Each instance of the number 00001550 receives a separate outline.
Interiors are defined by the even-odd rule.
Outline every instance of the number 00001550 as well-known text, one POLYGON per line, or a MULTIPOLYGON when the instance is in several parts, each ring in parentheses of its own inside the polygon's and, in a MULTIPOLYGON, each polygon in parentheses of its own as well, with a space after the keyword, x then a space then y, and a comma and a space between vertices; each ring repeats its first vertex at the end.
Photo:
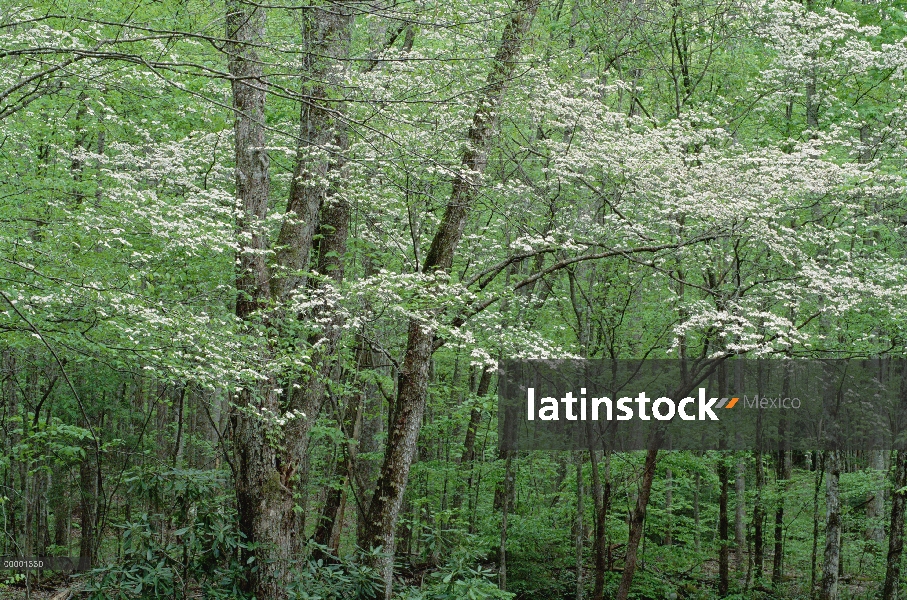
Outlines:
POLYGON ((5 560, 2 567, 11 569, 26 568, 43 568, 43 561, 37 560, 5 560))

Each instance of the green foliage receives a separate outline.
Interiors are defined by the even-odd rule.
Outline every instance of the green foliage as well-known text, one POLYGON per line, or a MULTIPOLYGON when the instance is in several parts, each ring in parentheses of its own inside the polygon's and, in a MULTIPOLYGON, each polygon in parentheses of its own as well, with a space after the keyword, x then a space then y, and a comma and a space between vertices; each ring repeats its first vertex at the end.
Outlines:
POLYGON ((245 572, 254 566, 241 561, 242 553, 251 549, 237 529, 235 509, 231 505, 231 498, 224 495, 222 474, 208 471, 174 470, 158 472, 145 468, 126 480, 137 497, 147 497, 160 504, 172 501, 178 509, 166 514, 141 514, 137 520, 117 525, 122 555, 113 563, 93 570, 87 577, 86 591, 94 598, 189 598, 199 589, 209 598, 243 598, 239 586, 245 572))
POLYGON ((29 462, 49 457, 58 465, 70 465, 75 463, 85 455, 84 440, 91 440, 91 433, 88 429, 69 424, 58 418, 48 419, 35 419, 33 412, 20 417, 11 419, 16 424, 11 433, 20 437, 21 441, 10 449, 9 457, 20 461, 29 462))
MULTIPOLYGON (((341 199, 351 204, 347 253, 317 253, 335 226, 315 231, 309 270, 322 258, 338 258, 345 274, 312 272, 292 297, 266 300, 265 317, 242 327, 236 318, 236 258, 248 242, 237 203, 232 109, 221 4, 198 0, 130 3, 40 0, 0 11, 0 466, 3 549, 18 549, 31 509, 79 533, 77 507, 89 494, 82 479, 103 482, 100 565, 85 581, 94 598, 240 598, 239 581, 257 566, 238 528, 232 479, 224 464, 234 454, 231 417, 266 426, 270 446, 283 450, 297 442, 284 431, 309 418, 307 469, 285 470, 310 534, 326 490, 348 493, 338 561, 302 558, 289 592, 303 600, 381 597, 374 556, 356 552, 356 527, 385 454, 411 323, 431 328, 437 342, 426 387, 427 404, 397 530, 400 600, 561 599, 576 594, 577 483, 584 485, 584 582, 591 587, 592 474, 587 456, 578 483, 571 457, 553 452, 512 456, 513 498, 504 500, 508 511, 506 593, 494 583, 501 541, 504 458, 497 445, 495 391, 476 397, 476 378, 500 358, 698 357, 723 352, 794 356, 871 356, 903 353, 907 339, 904 163, 907 159, 907 1, 680 0, 543 2, 494 124, 494 141, 449 272, 422 273, 422 265, 458 175, 477 97, 482 91, 510 3, 469 0, 358 4, 346 58, 315 78, 304 72, 314 54, 300 26, 320 3, 268 3, 266 39, 255 45, 265 69, 269 210, 252 228, 264 240, 271 283, 281 275, 275 255, 298 155, 305 185, 325 185, 323 213, 341 199), (319 87, 350 144, 299 147, 319 87), (317 415, 289 413, 291 392, 311 384, 313 376, 326 378, 325 408, 317 415), (239 389, 280 398, 277 412, 235 406, 239 389), (338 334, 337 349, 318 366, 311 358, 327 328, 338 334), (479 417, 472 464, 464 459, 464 437, 474 409, 479 417), (323 176, 323 161, 341 156, 345 167, 323 176), (348 457, 355 473, 340 473, 348 457)), ((755 458, 749 454, 671 452, 660 455, 631 598, 715 598, 721 462, 731 467, 729 518, 739 502, 745 509, 746 544, 752 546, 754 506, 762 504, 767 545, 776 507, 783 506, 784 574, 777 597, 808 597, 813 543, 824 546, 825 487, 813 508, 816 474, 799 456, 790 479, 775 482, 773 457, 763 455, 764 488, 755 492, 755 458), (738 462, 747 487, 741 498, 733 487, 738 462)), ((889 515, 865 516, 867 499, 894 486, 859 460, 842 478, 844 568, 851 595, 874 594, 884 573, 885 548, 865 537, 889 515)), ((595 473, 610 491, 604 525, 610 560, 605 596, 616 591, 626 553, 627 515, 635 507, 642 453, 617 453, 595 473)), ((728 597, 762 598, 769 564, 760 578, 739 568, 728 597)), ((65 536, 52 552, 72 553, 78 539, 65 536)))
POLYGON ((516 594, 500 590, 493 580, 495 576, 494 572, 481 566, 475 566, 474 558, 467 553, 460 551, 454 553, 446 564, 429 576, 429 582, 420 588, 410 588, 395 596, 395 600, 512 600, 516 594))
MULTIPOLYGON (((291 600, 367 600, 378 598, 383 594, 384 586, 379 574, 374 568, 367 566, 369 560, 380 552, 373 551, 371 556, 363 554, 354 554, 344 558, 339 562, 327 562, 322 559, 308 559, 302 569, 294 571, 290 583, 287 588, 291 600)), ((312 542, 308 547, 309 552, 319 547, 312 542)), ((322 547, 322 551, 327 549, 322 547)))

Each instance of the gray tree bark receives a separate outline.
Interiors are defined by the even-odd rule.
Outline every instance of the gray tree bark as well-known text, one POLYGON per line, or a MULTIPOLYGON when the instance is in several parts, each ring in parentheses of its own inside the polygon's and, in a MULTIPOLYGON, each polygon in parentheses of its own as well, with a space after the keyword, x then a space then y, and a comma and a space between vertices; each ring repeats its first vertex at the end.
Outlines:
MULTIPOLYGON (((342 280, 350 206, 340 195, 330 198, 331 171, 342 167, 346 138, 345 127, 324 103, 331 80, 325 75, 334 58, 341 58, 347 48, 352 11, 347 7, 333 4, 306 10, 303 36, 307 45, 304 68, 306 102, 301 103, 299 147, 287 210, 288 214, 274 247, 275 264, 265 262, 269 245, 264 223, 268 210, 270 188, 269 161, 265 140, 266 84, 258 48, 265 38, 265 8, 235 0, 228 0, 226 17, 228 58, 233 98, 237 197, 241 208, 236 234, 244 246, 238 254, 236 315, 245 322, 270 321, 276 316, 263 310, 286 302, 304 281, 320 216, 324 227, 318 246, 318 268, 328 283, 342 280)), ((265 380, 238 393, 231 417, 235 457, 237 505, 240 527, 248 542, 258 545, 253 554, 259 570, 248 572, 243 588, 263 599, 286 597, 285 582, 299 551, 298 523, 292 489, 305 459, 309 429, 323 402, 324 385, 340 330, 338 320, 329 318, 322 332, 309 342, 322 342, 312 361, 317 373, 304 385, 292 386, 289 398, 274 391, 281 384, 276 373, 265 373, 265 380), (292 420, 283 434, 287 447, 273 443, 272 425, 253 413, 283 414, 287 409, 301 410, 307 417, 292 420)), ((263 363, 267 363, 274 351, 266 340, 260 350, 263 363)))
POLYGON ((820 600, 838 600, 839 567, 842 524, 842 518, 839 491, 839 483, 841 467, 840 450, 830 450, 826 459, 826 537, 823 564, 823 575, 820 590, 820 600))
POLYGON ((746 508, 745 487, 745 478, 746 466, 741 457, 737 463, 736 468, 735 491, 736 500, 734 524, 736 569, 739 571, 745 569, 744 558, 744 550, 746 545, 745 532, 745 512, 746 508))
POLYGON ((578 451, 575 453, 576 479, 577 508, 575 530, 575 552, 576 580, 575 596, 576 600, 582 600, 583 596, 583 554, 585 533, 584 520, 584 504, 583 459, 582 452, 578 451))
MULTIPOLYGON (((606 456, 605 471, 605 480, 603 484, 599 472, 599 451, 592 448, 590 443, 589 453, 591 462, 593 483, 594 517, 594 539, 593 546, 595 577, 592 600, 604 600, 604 577, 606 569, 606 526, 608 507, 610 500, 610 454, 606 456)), ((590 425, 587 421, 587 431, 592 430, 590 425)))
MULTIPOLYGON (((382 547, 384 553, 378 564, 385 582, 385 598, 391 598, 396 526, 424 412, 430 362, 434 349, 434 329, 414 318, 409 322, 406 350, 398 380, 398 389, 383 462, 377 484, 365 517, 360 524, 359 543, 364 548, 382 547)), ((508 81, 512 77, 525 35, 530 27, 540 0, 518 0, 503 34, 482 94, 479 98, 467 138, 468 146, 463 155, 462 167, 454 179, 451 197, 424 261, 423 272, 449 271, 470 210, 477 196, 496 122, 496 113, 508 81)))
POLYGON ((884 450, 872 450, 871 455, 871 468, 876 471, 875 475, 878 485, 870 494, 867 505, 866 514, 869 525, 866 532, 866 539, 873 541, 881 547, 885 540, 885 529, 883 523, 883 518, 885 503, 885 479, 884 475, 886 468, 884 450))
POLYGON ((661 440, 661 436, 655 433, 650 440, 643 468, 641 482, 635 505, 630 517, 630 528, 625 565, 616 596, 616 600, 627 600, 637 565, 637 553, 642 534, 646 513, 657 461, 658 450, 661 440))
POLYGON ((728 505, 729 471, 724 454, 720 454, 719 458, 718 473, 720 489, 719 504, 719 573, 718 593, 723 595, 727 594, 729 589, 729 566, 728 505))
POLYGON ((895 462, 894 492, 892 499, 888 553, 886 559, 886 574, 882 592, 882 600, 897 600, 899 596, 901 561, 903 553, 904 537, 905 507, 907 505, 907 492, 903 491, 907 485, 907 452, 902 448, 897 451, 895 462))
MULTIPOLYGON (((904 443, 900 441, 897 446, 894 470, 894 481, 889 525, 890 529, 888 549, 886 560, 886 573, 882 591, 882 600, 897 600, 899 593, 900 579, 904 540, 904 524, 907 511, 907 458, 907 450, 904 443)), ((900 397, 900 403, 902 410, 907 404, 907 362, 902 362, 900 376, 901 380, 900 397)))
MULTIPOLYGON (((265 105, 266 91, 262 65, 256 49, 264 39, 265 15, 263 8, 246 5, 238 0, 228 0, 226 17, 227 43, 233 100, 237 198, 241 207, 241 215, 237 221, 238 238, 244 246, 238 253, 236 316, 248 324, 261 317, 258 312, 266 307, 270 293, 270 272, 264 257, 268 244, 262 225, 267 214, 270 188, 268 155, 265 142, 265 105)), ((280 414, 276 379, 271 375, 262 385, 246 387, 238 395, 230 416, 234 447, 235 482, 240 529, 249 543, 259 545, 254 551, 246 551, 242 561, 255 560, 259 569, 247 571, 243 584, 244 590, 264 599, 283 598, 286 576, 296 548, 292 492, 288 488, 291 465, 283 463, 270 439, 269 424, 249 412, 280 414)), ((270 348, 260 350, 268 355, 270 348)))

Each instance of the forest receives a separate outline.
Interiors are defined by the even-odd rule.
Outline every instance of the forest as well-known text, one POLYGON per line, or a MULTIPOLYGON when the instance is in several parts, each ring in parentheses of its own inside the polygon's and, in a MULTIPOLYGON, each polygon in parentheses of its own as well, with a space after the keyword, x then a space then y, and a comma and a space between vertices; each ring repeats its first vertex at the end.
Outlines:
MULTIPOLYGON (((726 375, 738 361, 894 360, 907 356, 907 0, 1 0, 0 22, 0 599, 517 600, 739 599, 890 600, 907 597, 903 560, 907 498, 907 442, 843 450, 777 443, 745 448, 666 449, 653 442, 638 448, 519 449, 499 435, 501 365, 545 359, 596 362, 659 359, 726 375)), ((907 369, 889 372, 907 404, 907 369)))

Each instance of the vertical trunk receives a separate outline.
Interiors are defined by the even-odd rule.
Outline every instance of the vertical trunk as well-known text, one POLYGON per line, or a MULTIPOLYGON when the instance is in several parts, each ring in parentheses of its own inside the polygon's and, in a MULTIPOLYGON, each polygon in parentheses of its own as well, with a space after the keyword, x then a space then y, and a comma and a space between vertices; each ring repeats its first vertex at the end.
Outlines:
MULTIPOLYGON (((505 501, 502 508, 502 522, 500 538, 499 556, 498 584, 500 589, 506 591, 507 587, 507 554, 506 550, 507 546, 508 522, 509 503, 505 501)), ((512 479, 511 467, 512 463, 509 455, 505 464, 505 474, 504 478, 505 488, 512 479)))
POLYGON ((902 448, 897 451, 895 462, 894 489, 892 497, 889 542, 886 563, 886 572, 882 595, 882 600, 897 600, 900 582, 901 562, 903 551, 905 508, 907 500, 907 452, 902 448))
MULTIPOLYGON (((882 591, 882 600, 897 600, 899 594, 901 565, 903 550, 905 511, 907 503, 907 449, 900 439, 896 449, 892 498, 888 551, 886 559, 886 573, 882 591)), ((900 407, 902 411, 907 404, 907 361, 898 361, 900 368, 900 407)), ((894 372, 895 366, 890 371, 894 372)))
POLYGON ((666 471, 665 480, 665 502, 666 524, 666 530, 664 538, 664 545, 669 546, 673 545, 672 534, 672 499, 673 477, 672 471, 669 467, 666 471))
MULTIPOLYGON (((728 512, 729 472, 728 457, 726 451, 727 443, 726 432, 722 431, 719 438, 718 473, 720 490, 719 501, 719 521, 718 525, 719 541, 719 575, 718 590, 720 595, 726 595, 729 590, 729 530, 728 512)), ((727 374, 723 364, 717 374, 718 389, 724 394, 727 390, 727 374)))
MULTIPOLYGON (((17 436, 9 430, 15 429, 15 425, 9 422, 17 415, 17 387, 15 381, 15 357, 10 348, 6 346, 0 354, 0 390, 3 400, 0 405, 0 441, 4 448, 13 448, 17 443, 17 436)), ((16 499, 14 495, 6 509, 0 512, 3 516, 3 530, 9 534, 0 536, 0 547, 4 555, 8 555, 15 545, 17 521, 16 516, 16 499)), ((13 480, 14 474, 17 469, 17 461, 12 456, 6 466, 2 471, 3 475, 2 484, 5 490, 16 488, 13 480)), ((15 549, 12 553, 16 553, 19 549, 15 549)))
MULTIPOLYGON (((471 497, 473 487, 474 463, 476 455, 475 448, 476 437, 481 420, 482 412, 480 408, 476 407, 470 411, 470 418, 465 435, 463 452, 460 461, 460 467, 467 472, 465 488, 465 493, 471 497)), ((490 385, 492 374, 490 369, 486 367, 482 372, 475 394, 479 400, 487 395, 490 385)), ((452 503, 455 511, 461 507, 464 490, 458 484, 452 503)))
POLYGON ((52 473, 50 499, 54 523, 54 529, 53 544, 61 548, 67 548, 69 539, 69 514, 67 488, 64 480, 66 473, 60 465, 54 465, 52 473))
MULTIPOLYGON (((24 504, 24 526, 21 538, 21 543, 25 556, 34 556, 34 551, 33 537, 35 533, 36 497, 36 478, 32 472, 35 466, 35 458, 26 457, 19 465, 20 487, 24 504)), ((27 446, 31 445, 32 429, 32 423, 28 416, 29 405, 33 405, 34 399, 34 389, 36 385, 35 379, 37 375, 37 369, 27 366, 24 370, 24 376, 26 383, 23 396, 23 401, 20 407, 21 413, 20 417, 22 425, 23 445, 27 446)))
POLYGON ((337 551, 342 527, 347 495, 347 486, 351 484, 349 480, 352 473, 356 454, 356 446, 361 432, 361 416, 362 396, 358 394, 350 399, 350 404, 345 412, 344 420, 349 428, 349 438, 338 464, 335 477, 340 480, 338 484, 328 490, 325 504, 313 535, 313 540, 318 544, 329 547, 335 555, 337 551))
POLYGON ((267 245, 263 223, 267 216, 270 185, 268 169, 269 161, 265 138, 265 86, 262 63, 256 49, 263 41, 265 26, 265 9, 254 7, 247 11, 246 5, 239 0, 228 0, 226 22, 228 43, 226 47, 229 58, 234 114, 234 143, 236 195, 241 205, 241 214, 237 223, 238 237, 247 244, 238 251, 236 285, 237 289, 236 314, 243 319, 248 319, 263 306, 270 291, 270 278, 265 260, 267 245))
POLYGON ((505 472, 505 476, 499 483, 495 489, 495 493, 493 503, 493 510, 503 510, 505 506, 512 507, 514 499, 513 496, 515 489, 513 483, 513 475, 511 470, 511 466, 514 455, 514 451, 501 449, 499 451, 498 461, 504 461, 506 467, 505 472))
POLYGON ((172 463, 175 468, 182 456, 184 416, 185 401, 188 387, 188 383, 183 385, 182 391, 178 395, 177 416, 177 429, 172 458, 172 463))
MULTIPOLYGON (((515 452, 509 448, 512 444, 512 440, 498 440, 498 462, 504 461, 505 467, 504 477, 498 483, 495 489, 493 501, 493 511, 509 509, 513 504, 513 496, 515 488, 513 484, 512 462, 515 452)), ((566 460, 562 464, 559 460, 559 476, 555 487, 560 494, 561 484, 567 472, 566 460)), ((508 411, 504 417, 508 422, 516 417, 512 411, 508 411)), ((512 429, 505 425, 504 430, 512 434, 512 429)))
MULTIPOLYGON (((94 468, 95 480, 95 491, 97 500, 96 505, 97 507, 95 517, 95 539, 93 543, 94 547, 95 557, 99 553, 100 542, 103 537, 106 526, 107 514, 109 506, 107 497, 104 490, 104 472, 102 459, 103 455, 97 441, 94 446, 95 464, 94 468)), ((104 431, 107 418, 107 412, 102 410, 99 421, 99 430, 104 431)), ((103 403, 103 393, 102 395, 102 405, 103 403)))
POLYGON ((694 538, 694 546, 696 551, 699 552, 701 548, 700 517, 700 501, 701 479, 701 475, 698 471, 694 474, 693 499, 694 538))
POLYGON ((784 508, 784 495, 780 493, 777 503, 775 515, 774 534, 774 543, 772 571, 772 581, 773 585, 777 586, 782 582, 783 568, 783 530, 784 508))
MULTIPOLYGON (((320 333, 310 337, 309 343, 315 350, 311 361, 315 371, 306 382, 294 386, 291 393, 290 406, 302 412, 307 417, 291 421, 287 438, 292 440, 290 459, 299 466, 300 480, 304 486, 308 478, 308 445, 310 428, 314 423, 326 397, 327 381, 331 378, 335 363, 336 350, 342 334, 343 319, 341 311, 334 311, 329 315, 323 315, 316 309, 314 317, 327 321, 320 333)), ((344 256, 346 252, 349 228, 350 206, 345 198, 337 198, 326 203, 321 216, 320 238, 318 248, 318 271, 328 278, 322 285, 326 288, 339 289, 344 277, 344 256)), ((299 512, 299 531, 304 529, 304 518, 307 511, 299 512)), ((303 489, 307 501, 308 496, 303 489)))
MULTIPOLYGON (((228 0, 226 11, 226 32, 233 101, 236 174, 236 193, 241 210, 237 223, 238 237, 244 245, 237 254, 236 298, 236 316, 248 324, 262 317, 256 313, 265 307, 270 293, 270 273, 265 260, 268 243, 263 225, 267 215, 270 185, 268 169, 269 159, 265 139, 265 87, 262 64, 256 49, 263 41, 265 26, 264 8, 247 5, 238 0, 228 0)), ((264 599, 284 597, 283 584, 296 547, 293 517, 293 497, 287 486, 292 467, 281 462, 277 450, 270 441, 272 433, 267 423, 249 414, 248 410, 281 414, 274 389, 278 386, 272 375, 254 389, 245 388, 237 396, 236 409, 232 410, 231 419, 234 447, 235 483, 240 529, 255 549, 242 557, 244 564, 254 558, 258 570, 249 570, 242 585, 246 591, 264 599)), ((262 348, 263 359, 270 355, 270 349, 262 348)))
MULTIPOLYGON (((331 100, 332 93, 343 86, 341 70, 348 56, 354 10, 340 3, 329 3, 324 7, 314 7, 304 13, 303 38, 307 51, 304 57, 304 91, 308 99, 301 103, 299 144, 287 209, 288 217, 281 229, 275 250, 280 268, 274 290, 276 298, 285 299, 306 282, 305 270, 309 267, 311 248, 317 249, 317 270, 325 279, 313 285, 324 288, 339 287, 344 278, 344 256, 347 250, 350 212, 349 201, 340 193, 340 181, 346 165, 345 153, 349 145, 348 128, 343 116, 343 105, 331 100), (316 231, 320 237, 314 245, 316 231)), ((291 457, 303 467, 300 479, 306 479, 309 432, 326 398, 326 384, 334 364, 334 355, 342 330, 341 313, 321 314, 316 310, 310 318, 326 322, 321 331, 310 337, 309 344, 314 350, 311 362, 315 372, 290 390, 290 408, 302 411, 308 418, 293 420, 287 437, 292 440, 291 457)))
MULTIPOLYGON (((345 134, 342 127, 334 127, 329 112, 316 101, 302 103, 300 145, 287 211, 291 213, 278 238, 274 279, 266 262, 268 244, 264 224, 268 211, 269 190, 268 157, 265 141, 265 85, 262 66, 257 50, 264 37, 265 8, 231 0, 227 1, 227 45, 233 97, 237 197, 242 210, 237 223, 238 237, 245 245, 238 254, 236 316, 248 323, 271 318, 257 313, 272 301, 284 302, 300 281, 300 272, 307 267, 318 214, 328 189, 322 185, 308 186, 308 180, 322 176, 340 160, 324 158, 327 149, 318 154, 312 147, 344 146, 345 134), (312 155, 320 157, 314 167, 307 162, 312 155)), ((284 432, 289 448, 282 448, 271 441, 275 434, 271 425, 248 411, 282 415, 287 407, 275 389, 280 386, 274 373, 267 373, 255 388, 241 390, 230 418, 234 444, 237 503, 240 527, 249 542, 256 544, 254 555, 258 569, 248 571, 243 588, 263 599, 286 597, 285 580, 299 549, 298 526, 292 489, 301 466, 305 464, 307 432, 317 413, 324 394, 323 377, 330 368, 330 358, 340 330, 336 319, 329 319, 322 337, 328 338, 312 362, 319 368, 309 384, 292 388, 289 408, 303 411, 307 418, 292 419, 284 432)), ((326 48, 344 47, 350 12, 341 8, 310 11, 304 34, 310 50, 305 60, 322 64, 326 48)), ((337 282, 342 277, 349 206, 342 199, 324 207, 324 223, 331 226, 319 242, 319 269, 337 282)), ((325 96, 323 71, 307 62, 308 79, 318 82, 310 96, 316 100, 325 96)), ((269 362, 273 350, 265 341, 260 351, 263 364, 269 362)))
POLYGON ((871 466, 874 471, 878 484, 868 499, 866 514, 869 523, 866 533, 866 538, 877 544, 881 547, 885 540, 885 529, 883 523, 883 517, 885 502, 885 458, 884 451, 874 449, 871 453, 871 466))
POLYGON ((36 541, 37 556, 47 556, 50 543, 50 536, 48 506, 48 495, 51 484, 51 476, 50 472, 41 471, 36 474, 37 480, 36 500, 40 502, 38 510, 36 529, 37 540, 36 541))
MULTIPOLYGON (((478 427, 481 421, 481 410, 474 408, 470 414, 470 421, 466 433, 464 443, 463 461, 469 463, 475 460, 476 455, 475 450, 475 444, 478 427)), ((475 392, 477 398, 483 398, 488 394, 492 376, 491 370, 487 367, 484 367, 475 392)))
MULTIPOLYGON (((599 453, 590 446, 589 451, 592 471, 594 510, 594 540, 593 545, 595 580, 593 590, 593 600, 604 600, 604 576, 606 569, 606 558, 605 554, 606 536, 607 504, 609 500, 610 488, 609 457, 606 457, 606 467, 605 482, 603 486, 599 472, 599 453)), ((586 426, 591 428, 588 422, 586 426)))
POLYGON ((92 450, 86 447, 84 456, 80 464, 80 508, 81 520, 80 557, 88 557, 89 561, 93 567, 95 556, 95 535, 97 500, 95 465, 92 455, 92 450))
POLYGON ((838 600, 838 586, 842 519, 839 492, 839 482, 841 467, 840 450, 831 450, 826 461, 826 538, 823 563, 823 575, 821 584, 820 595, 820 600, 838 600))
POLYGON ((723 454, 719 456, 718 474, 720 488, 719 505, 719 579, 718 588, 719 594, 726 595, 729 589, 729 551, 728 512, 729 470, 726 462, 726 458, 723 454))
POLYGON ((338 177, 344 165, 347 146, 347 127, 343 119, 343 103, 329 102, 333 89, 340 89, 343 83, 337 74, 348 55, 353 11, 339 3, 325 3, 324 6, 311 6, 302 13, 303 22, 301 31, 305 52, 302 58, 302 92, 306 98, 300 105, 298 145, 286 211, 287 218, 282 225, 275 250, 279 272, 275 273, 275 297, 282 298, 306 283, 306 274, 322 208, 338 184, 338 177))
MULTIPOLYGON (((785 496, 786 484, 781 483, 790 479, 790 472, 791 466, 788 457, 787 426, 787 418, 785 414, 779 422, 778 431, 778 447, 775 460, 776 464, 776 484, 778 488, 778 496, 775 514, 774 541, 772 580, 773 585, 777 587, 782 582, 783 570, 783 545, 784 533, 783 529, 784 517, 785 496)), ((789 373, 785 370, 782 391, 782 396, 789 397, 789 373)))
MULTIPOLYGON (((362 409, 365 394, 363 381, 359 381, 360 390, 350 398, 345 410, 341 425, 341 430, 346 440, 344 454, 339 463, 336 477, 340 479, 340 483, 329 490, 323 511, 318 521, 313 538, 316 543, 329 547, 333 553, 337 553, 342 526, 347 494, 347 487, 354 472, 358 441, 361 433, 362 417, 362 409)), ((371 353, 365 340, 361 339, 357 349, 357 374, 371 365, 371 353)))
POLYGON ((650 439, 645 459, 640 487, 637 497, 635 507, 630 516, 630 528, 625 565, 615 600, 627 600, 637 565, 637 552, 642 535, 646 512, 657 461, 658 449, 661 442, 661 437, 659 433, 654 433, 650 439))
MULTIPOLYGON (((378 565, 385 582, 385 598, 391 598, 395 529, 424 412, 430 362, 434 347, 434 329, 414 318, 409 324, 406 350, 399 378, 398 388, 381 472, 365 518, 360 526, 359 545, 365 548, 381 547, 385 552, 378 565)), ((483 92, 480 96, 468 136, 468 148, 463 154, 462 168, 454 180, 451 197, 424 262, 423 272, 449 271, 471 207, 478 195, 480 180, 487 164, 487 157, 496 121, 496 114, 507 82, 513 74, 524 36, 528 30, 537 9, 539 0, 518 0, 505 29, 483 92)))
MULTIPOLYGON (((755 460, 756 482, 756 495, 753 513, 753 558, 755 569, 755 580, 763 578, 764 562, 764 545, 763 528, 765 513, 762 502, 765 479, 762 451, 762 411, 758 410, 756 416, 756 443, 755 460)), ((757 390, 761 398, 764 393, 764 369, 761 361, 758 367, 757 390)))
POLYGON ((736 468, 735 491, 736 500, 734 525, 735 553, 736 569, 739 571, 745 568, 744 561, 744 552, 746 543, 745 532, 746 525, 745 524, 746 502, 745 491, 745 480, 746 466, 742 458, 737 463, 736 468))
POLYGON ((577 508, 575 528, 575 555, 576 577, 576 600, 582 600, 583 594, 583 552, 585 532, 584 529, 584 496, 583 473, 583 461, 581 452, 576 452, 576 480, 577 508))
POLYGON ((385 581, 385 597, 389 599, 392 591, 393 561, 396 526, 410 469, 416 449, 419 429, 423 418, 430 360, 433 342, 433 332, 415 320, 409 324, 407 350, 399 377, 398 393, 394 406, 392 422, 380 475, 368 509, 360 523, 359 538, 361 548, 381 548, 383 552, 378 566, 385 581))
POLYGON ((761 461, 762 460, 761 453, 757 452, 757 492, 755 504, 753 512, 753 545, 754 554, 753 559, 755 567, 755 577, 757 580, 763 577, 764 571, 764 542, 763 527, 765 519, 764 510, 762 506, 762 493, 763 477, 761 461))
MULTIPOLYGON (((19 472, 20 480, 18 490, 22 492, 24 513, 23 526, 20 539, 20 544, 26 556, 33 556, 33 544, 35 504, 34 491, 34 478, 28 473, 31 466, 31 459, 27 459, 19 463, 19 472)), ((23 439, 24 445, 29 443, 28 421, 25 415, 27 399, 22 405, 23 439)))
MULTIPOLYGON (((259 570, 247 572, 244 588, 258 597, 268 599, 284 597, 283 586, 297 550, 297 544, 292 493, 288 486, 293 467, 283 462, 270 440, 272 433, 268 423, 235 410, 231 416, 234 446, 235 481, 240 529, 249 543, 256 544, 255 550, 242 557, 244 563, 254 557, 259 570)), ((241 405, 276 412, 278 405, 274 392, 261 390, 259 395, 246 392, 240 394, 241 405)), ((270 385, 277 386, 272 379, 270 385)))
POLYGON ((820 453, 817 459, 815 456, 812 460, 812 467, 815 472, 815 478, 813 502, 813 529, 811 559, 810 584, 810 594, 815 590, 818 550, 819 522, 819 495, 825 471, 825 453, 820 453))

